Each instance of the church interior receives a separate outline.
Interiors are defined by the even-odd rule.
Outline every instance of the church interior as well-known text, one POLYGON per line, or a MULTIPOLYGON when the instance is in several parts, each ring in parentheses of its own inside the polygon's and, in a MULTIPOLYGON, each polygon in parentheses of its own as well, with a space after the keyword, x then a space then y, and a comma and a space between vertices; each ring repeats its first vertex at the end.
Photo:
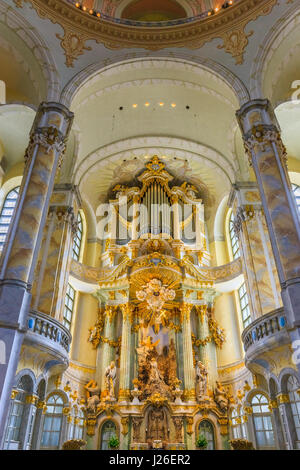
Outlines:
POLYGON ((0 448, 6 450, 146 450, 154 449, 177 450, 300 450, 300 3, 293 0, 0 0, 0 448))

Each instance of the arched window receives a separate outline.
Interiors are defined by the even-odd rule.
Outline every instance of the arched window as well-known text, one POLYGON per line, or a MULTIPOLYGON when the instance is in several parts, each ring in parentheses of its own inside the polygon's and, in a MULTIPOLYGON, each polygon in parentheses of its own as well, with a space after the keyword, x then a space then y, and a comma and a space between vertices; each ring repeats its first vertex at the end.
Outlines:
POLYGON ((249 305, 249 301, 246 289, 246 286, 244 282, 241 287, 238 290, 238 292, 240 303, 241 312, 242 316, 242 320, 244 328, 246 328, 251 322, 251 317, 249 305))
POLYGON ((240 428, 239 417, 237 411, 238 410, 233 409, 231 415, 231 423, 233 438, 236 439, 240 438, 241 437, 240 428))
POLYGON ((268 400, 263 394, 257 394, 252 398, 252 403, 254 427, 256 438, 257 445, 258 449, 266 449, 275 448, 275 444, 273 428, 271 413, 269 409, 269 405, 268 400))
POLYGON ((297 440, 300 441, 300 397, 298 393, 300 385, 299 385, 298 381, 295 376, 290 376, 287 382, 287 389, 289 396, 290 401, 290 405, 294 422, 296 434, 297 434, 297 440))
POLYGON ((292 188, 294 195, 296 199, 296 203, 298 208, 299 214, 300 212, 300 186, 295 184, 292 184, 292 188))
POLYGON ((207 450, 214 450, 215 448, 215 443, 214 430, 213 426, 211 422, 207 420, 204 420, 200 422, 198 429, 198 436, 204 436, 206 439, 208 443, 207 448, 207 450))
POLYGON ((78 211, 77 222, 77 231, 73 242, 72 255, 72 256, 74 260, 79 261, 81 246, 83 234, 83 223, 81 214, 78 211))
POLYGON ((6 196, 0 215, 0 251, 2 250, 7 236, 8 229, 14 212, 18 197, 20 187, 18 186, 9 192, 6 196))
POLYGON ((234 224, 234 216, 232 211, 229 221, 229 233, 232 251, 233 259, 237 259, 240 255, 239 241, 235 233, 234 224))
POLYGON ((72 318, 73 314, 75 298, 75 291, 70 284, 68 284, 66 293, 63 320, 63 324, 69 331, 71 328, 72 318))
POLYGON ((109 444, 110 438, 117 435, 116 430, 116 425, 111 421, 107 421, 103 424, 101 434, 101 450, 109 450, 109 444))
POLYGON ((83 412, 81 409, 79 409, 76 417, 75 420, 74 439, 83 439, 84 435, 84 428, 85 420, 83 412))
POLYGON ((47 409, 45 416, 43 428, 43 432, 41 442, 41 448, 48 449, 58 449, 60 444, 60 439, 62 426, 63 414, 64 403, 62 398, 59 394, 55 394, 50 396, 46 403, 47 409))
POLYGON ((24 375, 20 379, 16 388, 13 393, 16 393, 11 402, 7 423, 4 445, 4 449, 8 449, 15 450, 30 447, 32 433, 32 429, 34 422, 34 418, 35 416, 33 412, 29 415, 26 411, 26 395, 33 392, 33 382, 30 376, 24 375), (28 424, 29 426, 29 433, 26 432, 28 424), (26 442, 24 442, 26 434, 27 436, 26 442))
POLYGON ((242 408, 238 409, 240 410, 233 409, 231 415, 231 423, 233 438, 235 439, 242 438, 246 438, 246 428, 244 420, 244 416, 242 408))
POLYGON ((24 411, 25 403, 25 397, 26 393, 22 390, 19 390, 11 404, 8 420, 4 445, 4 449, 12 449, 16 450, 19 449, 21 424, 24 411))

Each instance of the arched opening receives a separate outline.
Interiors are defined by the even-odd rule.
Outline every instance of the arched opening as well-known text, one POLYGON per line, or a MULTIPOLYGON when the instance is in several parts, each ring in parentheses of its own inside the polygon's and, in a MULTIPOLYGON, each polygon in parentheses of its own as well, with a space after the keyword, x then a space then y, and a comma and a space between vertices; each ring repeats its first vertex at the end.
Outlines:
POLYGON ((59 449, 60 445, 61 435, 63 420, 63 412, 64 402, 62 397, 58 394, 52 394, 48 399, 46 404, 47 408, 44 420, 43 427, 43 432, 41 442, 41 449, 50 449, 52 450, 59 449))
POLYGON ((257 448, 261 450, 268 449, 275 449, 275 443, 273 427, 272 419, 268 400, 266 396, 262 394, 258 393, 253 398, 251 404, 252 404, 254 429, 256 438, 257 448))
POLYGON ((28 375, 23 375, 20 379, 13 393, 8 416, 6 431, 4 442, 4 449, 8 450, 29 449, 31 444, 32 431, 35 416, 33 410, 29 411, 26 402, 27 395, 33 392, 33 379, 28 375))
POLYGON ((198 429, 198 433, 197 437, 201 436, 205 437, 208 443, 207 448, 207 450, 215 450, 215 434, 213 425, 210 421, 206 420, 202 420, 199 424, 198 429))
POLYGON ((287 390, 289 397, 290 403, 289 403, 291 414, 293 419, 294 429, 295 444, 295 448, 300 449, 300 399, 299 390, 300 386, 299 382, 295 376, 291 375, 287 381, 287 390))
POLYGON ((109 444, 111 438, 115 436, 117 436, 117 431, 116 426, 114 422, 110 420, 107 420, 102 426, 101 432, 101 436, 100 449, 103 450, 108 450, 110 449, 109 444))

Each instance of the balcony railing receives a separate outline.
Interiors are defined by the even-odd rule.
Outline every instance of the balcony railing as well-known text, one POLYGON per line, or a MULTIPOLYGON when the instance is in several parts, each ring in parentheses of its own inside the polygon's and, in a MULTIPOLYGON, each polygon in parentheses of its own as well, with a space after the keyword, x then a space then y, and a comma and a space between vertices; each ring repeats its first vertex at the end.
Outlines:
POLYGON ((56 350, 60 350, 64 355, 69 352, 71 340, 71 335, 69 331, 59 322, 53 318, 43 313, 34 311, 30 311, 28 319, 28 329, 26 334, 25 339, 33 341, 35 343, 40 342, 44 345, 56 350))
POLYGON ((279 308, 259 318, 250 324, 244 331, 242 335, 242 339, 244 344, 244 348, 246 353, 253 345, 259 346, 258 342, 259 343, 264 343, 270 338, 275 339, 276 335, 280 335, 283 330, 287 335, 286 326, 286 320, 283 308, 279 308))

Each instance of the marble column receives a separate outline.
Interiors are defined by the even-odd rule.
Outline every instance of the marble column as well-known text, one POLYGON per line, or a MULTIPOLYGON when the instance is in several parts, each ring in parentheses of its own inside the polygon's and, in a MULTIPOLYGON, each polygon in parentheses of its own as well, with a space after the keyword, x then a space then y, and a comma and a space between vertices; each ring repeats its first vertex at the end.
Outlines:
MULTIPOLYGON (((214 389, 216 380, 218 379, 217 366, 217 357, 216 346, 213 341, 199 347, 199 357, 200 361, 204 364, 207 369, 208 373, 208 387, 211 391, 214 389)), ((197 309, 198 319, 198 323, 199 339, 203 340, 209 336, 210 334, 208 323, 207 306, 203 305, 197 309)))
POLYGON ((130 304, 124 304, 120 306, 123 315, 122 332, 121 351, 120 366, 120 370, 119 393, 119 401, 130 401, 130 388, 131 384, 130 377, 130 370, 131 362, 130 358, 131 344, 131 314, 132 312, 130 304))
POLYGON ((243 134, 244 145, 255 173, 269 233, 281 287, 281 294, 289 326, 293 330, 292 339, 299 339, 300 313, 299 307, 300 301, 300 220, 287 170, 286 154, 284 146, 281 140, 279 128, 274 112, 268 100, 257 99, 244 104, 237 114, 238 121, 243 134))
POLYGON ((2 442, 8 407, 9 399, 16 370, 21 346, 27 325, 27 318, 31 297, 30 291, 40 246, 44 226, 48 210, 49 201, 52 193, 57 167, 65 149, 66 141, 72 123, 73 115, 66 107, 60 104, 51 102, 40 104, 31 132, 30 141, 25 156, 26 165, 17 205, 13 217, 1 260, 2 261, 0 277, 0 348, 4 354, 0 361, 0 443, 2 442))
POLYGON ((45 228, 39 257, 35 273, 32 291, 32 309, 50 315, 60 321, 63 319, 63 313, 66 290, 68 282, 72 251, 73 241, 77 231, 77 224, 78 202, 76 195, 77 191, 73 188, 55 188, 50 203, 49 212, 45 228), (63 204, 56 204, 60 198, 63 204))
POLYGON ((192 335, 190 319, 190 315, 193 305, 184 303, 181 308, 182 331, 183 345, 183 361, 184 383, 184 398, 188 401, 195 401, 195 369, 193 361, 192 335))
POLYGON ((250 307, 252 321, 263 315, 281 307, 282 303, 280 293, 280 286, 266 222, 257 186, 254 182, 243 182, 234 184, 229 201, 229 205, 233 208, 235 232, 239 240, 240 251, 250 307))

